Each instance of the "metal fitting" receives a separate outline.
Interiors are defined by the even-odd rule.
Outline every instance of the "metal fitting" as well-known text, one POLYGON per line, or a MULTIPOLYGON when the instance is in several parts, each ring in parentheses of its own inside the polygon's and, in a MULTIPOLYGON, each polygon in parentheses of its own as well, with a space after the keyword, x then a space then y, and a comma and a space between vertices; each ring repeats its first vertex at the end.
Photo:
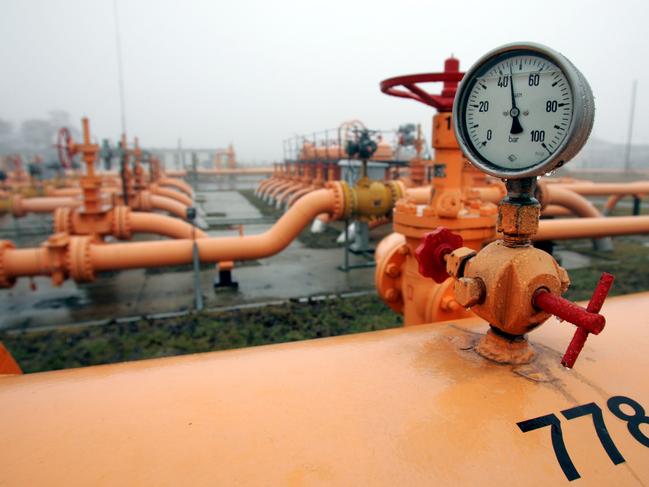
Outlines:
POLYGON ((467 262, 476 255, 477 252, 467 247, 461 247, 451 252, 446 258, 446 269, 449 275, 457 279, 462 278, 464 274, 464 270, 467 262))
POLYGON ((484 301, 486 290, 484 282, 479 278, 461 277, 455 281, 454 293, 456 301, 462 306, 466 308, 471 307, 484 301))

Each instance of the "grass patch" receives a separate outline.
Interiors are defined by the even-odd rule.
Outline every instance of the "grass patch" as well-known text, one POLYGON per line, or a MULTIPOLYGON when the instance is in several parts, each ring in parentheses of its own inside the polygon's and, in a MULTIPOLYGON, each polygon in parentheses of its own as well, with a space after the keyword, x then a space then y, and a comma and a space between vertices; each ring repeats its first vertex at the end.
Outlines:
POLYGON ((610 292, 611 296, 640 292, 649 290, 649 248, 645 244, 648 239, 641 237, 617 237, 613 239, 614 245, 614 252, 600 252, 593 250, 588 240, 569 240, 561 243, 561 248, 581 253, 592 258, 592 262, 589 267, 570 271, 571 285, 564 297, 573 300, 589 300, 602 272, 611 272, 616 278, 610 292))
POLYGON ((143 319, 137 322, 78 328, 64 328, 48 331, 0 332, 0 339, 11 352, 25 372, 35 372, 210 351, 293 341, 383 329, 401 326, 402 317, 394 313, 374 294, 360 297, 331 299, 304 303, 294 302, 260 308, 197 314, 184 317, 160 320, 143 319))

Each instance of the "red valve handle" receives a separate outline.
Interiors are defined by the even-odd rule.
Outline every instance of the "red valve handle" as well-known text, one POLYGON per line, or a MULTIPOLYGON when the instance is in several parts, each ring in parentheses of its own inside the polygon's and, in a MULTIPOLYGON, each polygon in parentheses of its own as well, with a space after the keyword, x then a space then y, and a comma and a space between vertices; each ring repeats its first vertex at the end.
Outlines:
POLYGON ((435 282, 440 283, 444 282, 449 276, 446 267, 445 256, 463 245, 463 240, 461 236, 453 233, 445 227, 438 227, 437 229, 424 235, 422 241, 415 251, 415 256, 419 265, 419 271, 422 276, 432 278, 435 282))
POLYGON ((459 61, 454 58, 450 58, 445 61, 445 67, 444 72, 438 73, 431 73, 399 76, 383 80, 380 84, 380 88, 383 93, 393 96, 412 99, 433 107, 442 112, 451 112, 457 88, 457 84, 462 78, 465 73, 459 72, 459 61), (439 95, 430 94, 416 84, 429 82, 444 82, 442 93, 439 95), (407 91, 400 89, 396 87, 404 87, 407 91))
POLYGON ((74 143, 70 132, 65 126, 59 129, 57 136, 57 142, 56 146, 60 163, 63 167, 68 169, 72 167, 72 159, 74 155, 73 147, 74 143))
POLYGON ((605 319, 599 312, 607 296, 614 279, 610 273, 603 273, 586 309, 579 306, 559 296, 556 296, 545 290, 537 291, 533 299, 533 305, 577 326, 577 329, 561 361, 562 365, 568 368, 572 368, 584 346, 589 333, 598 334, 604 329, 605 319))

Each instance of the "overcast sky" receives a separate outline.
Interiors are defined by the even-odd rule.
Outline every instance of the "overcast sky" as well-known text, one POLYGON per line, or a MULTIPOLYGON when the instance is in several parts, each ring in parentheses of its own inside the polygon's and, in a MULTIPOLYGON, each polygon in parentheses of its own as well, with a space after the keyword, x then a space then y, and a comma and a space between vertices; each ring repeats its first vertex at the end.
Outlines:
MULTIPOLYGON (((432 109, 412 101, 388 97, 377 88, 381 79, 403 74, 438 71, 451 53, 460 59, 463 71, 485 52, 504 43, 527 40, 546 44, 567 56, 588 78, 595 94, 597 111, 593 136, 615 142, 626 141, 632 79, 639 80, 634 143, 649 143, 649 26, 649 1, 598 1, 548 0, 527 1, 401 0, 386 1, 182 0, 118 0, 124 66, 127 132, 139 136, 143 146, 174 147, 180 136, 185 146, 220 147, 233 142, 241 160, 268 161, 282 156, 282 140, 291 135, 335 127, 344 119, 359 118, 371 127, 389 129, 406 122, 422 123, 429 135, 432 109)), ((83 114, 90 117, 94 136, 116 138, 120 132, 120 120, 113 0, 0 0, 0 117, 17 123, 25 119, 45 117, 50 109, 67 110, 76 122, 83 114)))

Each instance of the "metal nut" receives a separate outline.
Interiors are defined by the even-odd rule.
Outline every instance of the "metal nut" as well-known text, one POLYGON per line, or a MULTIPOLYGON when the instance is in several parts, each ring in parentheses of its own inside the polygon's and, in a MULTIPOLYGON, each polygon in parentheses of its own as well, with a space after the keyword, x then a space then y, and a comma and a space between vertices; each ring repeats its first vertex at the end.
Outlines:
POLYGON ((471 307, 482 302, 484 300, 486 287, 480 278, 463 278, 458 279, 455 283, 455 289, 454 287, 456 301, 462 306, 466 308, 471 307))
POLYGON ((466 262, 476 255, 475 251, 467 247, 461 247, 456 249, 447 256, 446 261, 446 269, 449 275, 455 278, 461 278, 463 275, 466 262))

